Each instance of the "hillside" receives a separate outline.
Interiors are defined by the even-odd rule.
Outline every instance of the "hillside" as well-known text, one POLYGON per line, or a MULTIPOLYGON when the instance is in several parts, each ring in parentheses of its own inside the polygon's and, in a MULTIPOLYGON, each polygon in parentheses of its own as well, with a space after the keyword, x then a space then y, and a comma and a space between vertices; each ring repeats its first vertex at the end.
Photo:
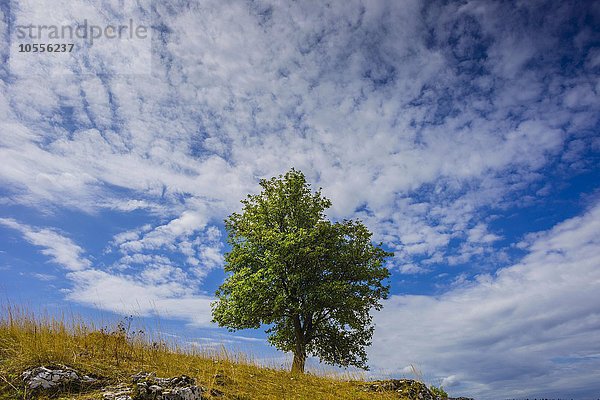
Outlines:
POLYGON ((142 331, 132 332, 122 323, 110 328, 99 328, 79 322, 67 322, 50 318, 38 319, 31 315, 11 308, 4 310, 0 322, 0 399, 42 398, 79 399, 97 399, 108 398, 119 400, 129 397, 119 397, 119 391, 125 393, 132 384, 132 376, 137 375, 136 393, 140 391, 141 385, 194 383, 202 392, 202 398, 239 399, 396 399, 409 397, 399 394, 400 385, 411 385, 413 392, 427 390, 424 384, 413 381, 364 382, 350 376, 319 376, 311 374, 293 375, 286 371, 261 367, 237 354, 229 354, 224 351, 194 351, 161 341, 142 331), (46 390, 33 390, 25 383, 23 373, 29 371, 30 378, 41 371, 49 376, 52 370, 61 371, 54 374, 77 374, 77 380, 46 390), (170 381, 156 377, 175 378, 170 381))

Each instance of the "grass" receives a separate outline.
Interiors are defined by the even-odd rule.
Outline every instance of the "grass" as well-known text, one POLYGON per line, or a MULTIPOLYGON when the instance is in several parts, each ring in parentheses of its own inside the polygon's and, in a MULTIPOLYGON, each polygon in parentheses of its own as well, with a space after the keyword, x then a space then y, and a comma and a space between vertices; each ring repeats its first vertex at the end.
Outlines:
MULTIPOLYGON (((131 381, 129 376, 140 371, 156 372, 157 376, 168 377, 184 374, 195 378, 197 383, 210 389, 216 389, 223 393, 223 399, 398 399, 397 394, 389 393, 366 393, 360 390, 360 383, 356 376, 315 374, 294 375, 281 369, 261 367, 243 354, 233 354, 222 349, 218 351, 212 350, 184 349, 174 342, 169 343, 143 331, 132 332, 128 319, 109 328, 100 328, 73 317, 68 320, 46 316, 40 318, 24 310, 12 306, 2 308, 0 315, 0 400, 24 399, 26 395, 20 375, 24 370, 37 366, 66 365, 91 376, 99 377, 102 386, 131 381)), ((92 390, 85 393, 68 393, 60 399, 101 399, 101 392, 92 390)))

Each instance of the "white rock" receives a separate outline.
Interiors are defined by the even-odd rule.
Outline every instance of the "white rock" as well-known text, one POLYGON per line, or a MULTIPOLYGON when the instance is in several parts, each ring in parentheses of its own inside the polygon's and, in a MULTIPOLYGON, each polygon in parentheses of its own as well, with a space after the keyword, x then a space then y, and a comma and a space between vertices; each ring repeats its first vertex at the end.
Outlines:
POLYGON ((51 369, 44 367, 38 367, 31 370, 25 371, 21 376, 22 378, 30 389, 49 389, 57 386, 64 385, 78 384, 83 382, 90 383, 95 381, 95 379, 88 376, 84 376, 80 378, 77 372, 67 367, 55 369, 51 369))

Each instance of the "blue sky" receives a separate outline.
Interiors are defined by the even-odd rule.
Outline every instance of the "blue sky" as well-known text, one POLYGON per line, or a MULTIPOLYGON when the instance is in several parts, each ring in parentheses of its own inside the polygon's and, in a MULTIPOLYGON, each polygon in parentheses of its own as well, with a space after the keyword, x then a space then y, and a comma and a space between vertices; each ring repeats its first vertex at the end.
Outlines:
POLYGON ((599 172, 600 128, 600 2, 588 1, 345 1, 331 2, 207 1, 137 2, 40 1, 35 3, 0 1, 3 63, 0 67, 0 295, 12 303, 55 312, 69 310, 99 321, 133 313, 150 321, 158 313, 164 330, 183 341, 245 349, 273 364, 288 359, 268 347, 260 330, 231 334, 211 324, 210 305, 215 290, 224 278, 222 254, 227 250, 222 220, 240 207, 239 200, 259 190, 258 179, 278 175, 295 166, 333 202, 330 219, 360 218, 395 255, 389 262, 391 297, 375 317, 376 329, 369 357, 373 376, 410 376, 408 367, 415 364, 432 383, 442 384, 452 394, 488 399, 524 397, 596 398, 600 390, 600 212, 599 172), (107 47, 101 41, 68 57, 18 54, 14 26, 47 18, 75 23, 85 17, 93 21, 142 21, 153 28, 147 48, 120 42, 107 47))

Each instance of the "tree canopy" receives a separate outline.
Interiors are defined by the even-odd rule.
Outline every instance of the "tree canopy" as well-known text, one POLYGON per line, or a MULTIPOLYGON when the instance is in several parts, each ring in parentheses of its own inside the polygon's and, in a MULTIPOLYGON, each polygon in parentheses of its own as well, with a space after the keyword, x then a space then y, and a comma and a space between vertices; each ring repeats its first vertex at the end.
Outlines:
POLYGON ((215 322, 232 330, 267 326, 268 341, 278 349, 295 354, 291 371, 303 372, 307 355, 314 355, 327 364, 368 369, 365 347, 370 345, 374 329, 370 309, 381 309, 381 299, 387 298, 389 289, 383 282, 390 274, 383 264, 386 257, 394 255, 371 243, 372 234, 360 221, 352 220, 333 222, 327 220, 324 211, 333 204, 318 191, 313 193, 302 172, 292 169, 284 175, 259 181, 262 188, 261 194, 249 195, 244 201, 241 213, 233 213, 224 221, 231 250, 225 256, 225 269, 229 274, 216 293, 217 300, 213 305, 213 318, 215 322))

